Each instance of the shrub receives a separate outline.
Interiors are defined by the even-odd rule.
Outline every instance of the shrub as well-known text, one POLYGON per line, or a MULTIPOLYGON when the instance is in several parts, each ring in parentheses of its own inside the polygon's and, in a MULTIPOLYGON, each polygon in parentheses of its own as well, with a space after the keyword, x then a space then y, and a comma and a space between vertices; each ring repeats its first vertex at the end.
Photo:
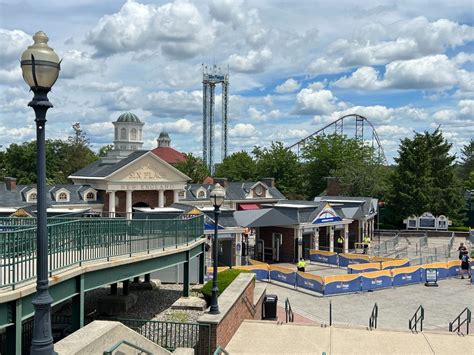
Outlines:
POLYGON ((450 231, 454 231, 469 232, 470 228, 466 226, 456 226, 452 227, 449 227, 448 230, 450 231))
MULTIPOLYGON (((229 269, 222 272, 218 273, 217 281, 218 291, 219 289, 218 295, 220 295, 240 273, 247 273, 250 271, 244 270, 233 269, 229 269)), ((209 280, 202 288, 201 291, 205 298, 208 303, 210 303, 212 292, 213 280, 209 280)))

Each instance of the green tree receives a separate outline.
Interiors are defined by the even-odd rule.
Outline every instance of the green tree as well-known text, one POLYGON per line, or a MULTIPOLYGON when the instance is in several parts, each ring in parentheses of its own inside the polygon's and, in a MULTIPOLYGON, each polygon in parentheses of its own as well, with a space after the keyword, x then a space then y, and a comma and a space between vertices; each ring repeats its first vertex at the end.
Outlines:
POLYGON ((233 153, 233 154, 225 158, 223 162, 217 166, 215 174, 216 177, 221 177, 226 178, 230 181, 252 181, 256 179, 256 164, 252 157, 248 153, 244 151, 233 153))
POLYGON ((461 218, 459 211, 464 205, 459 181, 456 176, 454 162, 455 156, 449 154, 452 145, 445 140, 439 128, 432 133, 416 133, 413 139, 407 138, 402 140, 398 151, 399 155, 395 160, 397 164, 391 177, 391 189, 388 201, 388 207, 390 218, 394 224, 401 225, 403 219, 411 215, 419 215, 427 211, 436 215, 443 214, 458 222, 461 218))
MULTIPOLYGON (((20 144, 11 144, 4 154, 4 166, 5 176, 11 176, 17 178, 17 184, 27 184, 36 183, 36 157, 37 159, 36 141, 31 141, 20 144)), ((45 146, 46 154, 46 174, 48 183, 66 183, 67 181, 62 170, 66 163, 64 154, 66 143, 60 140, 46 140, 45 146)))
POLYGON ((256 175, 257 179, 271 177, 275 179, 275 186, 289 199, 305 199, 303 188, 303 180, 301 177, 302 167, 296 154, 285 147, 282 142, 272 142, 270 148, 265 148, 255 147, 252 153, 255 157, 256 161, 256 175))
POLYGON ((183 173, 190 177, 193 183, 201 183, 206 177, 210 175, 209 171, 201 158, 197 157, 190 153, 185 155, 186 159, 176 164, 175 163, 175 167, 183 173))
POLYGON ((462 181, 465 182, 469 180, 471 175, 474 171, 474 139, 471 139, 469 143, 463 146, 461 150, 461 160, 459 168, 459 174, 462 181))
POLYGON ((64 175, 66 178, 70 175, 82 168, 88 165, 98 159, 98 157, 95 152, 92 151, 89 146, 89 140, 86 136, 85 132, 80 128, 80 123, 76 123, 72 126, 74 133, 73 135, 68 137, 67 144, 65 148, 65 154, 67 163, 63 168, 64 175))
POLYGON ((367 195, 371 196, 378 188, 373 184, 379 184, 379 182, 371 176, 371 172, 374 168, 379 166, 380 162, 377 158, 373 149, 364 145, 356 139, 342 135, 334 134, 329 135, 321 135, 313 137, 305 146, 302 152, 302 156, 305 162, 304 167, 304 177, 307 184, 308 197, 312 198, 320 194, 326 189, 327 183, 325 178, 332 176, 338 177, 341 183, 342 193, 349 195, 367 195))
POLYGON ((109 151, 113 149, 114 145, 112 144, 108 144, 103 146, 99 149, 99 157, 102 157, 106 156, 109 151))

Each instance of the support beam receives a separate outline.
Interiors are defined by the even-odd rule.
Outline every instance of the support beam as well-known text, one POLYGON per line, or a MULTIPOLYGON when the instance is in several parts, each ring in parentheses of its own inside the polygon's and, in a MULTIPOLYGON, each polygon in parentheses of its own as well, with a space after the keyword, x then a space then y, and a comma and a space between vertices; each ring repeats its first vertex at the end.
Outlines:
POLYGON ((7 354, 11 354, 20 355, 22 354, 22 300, 18 299, 13 302, 14 304, 12 308, 13 313, 12 316, 13 324, 6 328, 7 350, 7 354))
POLYGON ((151 281, 151 275, 152 274, 148 273, 144 275, 144 282, 146 283, 150 283, 151 281))
POLYGON ((205 252, 203 251, 204 252, 199 255, 199 282, 200 284, 204 284, 204 277, 206 272, 205 267, 205 252))
POLYGON ((313 248, 317 250, 319 250, 319 228, 316 228, 314 232, 314 244, 313 248))
POLYGON ((115 216, 115 205, 116 201, 115 196, 115 191, 109 191, 109 216, 110 218, 114 218, 115 216))
POLYGON ((350 225, 346 224, 344 226, 344 253, 348 253, 349 249, 349 226, 350 225))
POLYGON ((334 226, 329 226, 329 233, 330 251, 333 252, 334 252, 334 226))
POLYGON ((186 251, 186 261, 183 265, 183 297, 189 297, 190 293, 190 281, 189 277, 190 271, 190 258, 189 251, 186 251))
POLYGON ((118 293, 118 284, 116 283, 114 283, 110 285, 110 294, 113 295, 117 295, 118 293))
POLYGON ((162 190, 157 191, 159 192, 158 201, 158 206, 159 208, 163 208, 164 206, 164 191, 162 190))
POLYGON ((132 218, 132 192, 131 190, 127 190, 126 193, 126 219, 131 220, 132 218))
POLYGON ((179 202, 179 190, 173 190, 173 202, 175 203, 179 202))
POLYGON ((140 281, 140 277, 134 277, 134 281, 132 282, 136 283, 139 283, 140 281))
POLYGON ((83 327, 85 322, 84 321, 84 276, 83 274, 76 277, 76 287, 77 295, 72 297, 72 327, 74 331, 75 331, 83 327))
POLYGON ((124 280, 123 283, 123 288, 122 292, 123 296, 128 296, 129 294, 129 286, 130 284, 129 280, 124 280))

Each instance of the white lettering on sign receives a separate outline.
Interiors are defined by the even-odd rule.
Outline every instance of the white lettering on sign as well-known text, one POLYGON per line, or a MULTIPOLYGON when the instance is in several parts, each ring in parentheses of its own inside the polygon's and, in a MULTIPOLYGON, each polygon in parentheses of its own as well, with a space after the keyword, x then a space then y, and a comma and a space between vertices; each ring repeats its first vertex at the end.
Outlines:
POLYGON ((120 190, 173 190, 178 188, 176 184, 172 184, 148 183, 150 184, 142 183, 143 184, 137 183, 139 184, 120 184, 120 190))

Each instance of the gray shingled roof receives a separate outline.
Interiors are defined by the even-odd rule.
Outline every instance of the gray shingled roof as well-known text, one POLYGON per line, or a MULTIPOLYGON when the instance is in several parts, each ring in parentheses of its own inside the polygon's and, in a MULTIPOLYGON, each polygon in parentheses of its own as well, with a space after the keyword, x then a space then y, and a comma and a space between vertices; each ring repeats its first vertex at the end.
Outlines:
MULTIPOLYGON (((81 192, 86 189, 91 187, 88 185, 73 185, 60 184, 56 185, 47 185, 46 190, 51 193, 47 193, 47 205, 62 205, 66 206, 72 204, 92 205, 101 204, 102 202, 99 195, 97 196, 98 200, 96 201, 84 201, 81 192), (56 191, 61 188, 64 188, 70 192, 70 201, 66 202, 54 201, 54 193, 51 191, 56 191)), ((35 203, 28 203, 25 198, 28 191, 32 189, 36 189, 36 185, 33 184, 29 185, 18 185, 15 191, 8 191, 4 182, 0 182, 0 207, 23 207, 37 204, 35 203)))
POLYGON ((270 208, 266 209, 256 210, 241 211, 237 211, 233 214, 235 219, 238 224, 244 227, 249 227, 253 228, 257 227, 276 226, 284 226, 298 224, 297 220, 292 218, 285 213, 275 208, 270 208))
MULTIPOLYGON (((226 200, 232 200, 230 201, 241 200, 246 200, 246 196, 249 192, 251 187, 258 182, 228 182, 226 188, 226 200)), ((195 201, 204 200, 197 198, 197 190, 201 187, 209 191, 213 188, 214 184, 189 184, 186 188, 187 192, 184 201, 195 201)), ((269 201, 280 200, 286 200, 285 196, 275 187, 269 187, 263 183, 261 184, 267 188, 268 188, 271 198, 259 197, 255 199, 265 199, 269 201)), ((252 199, 248 199, 248 203, 252 203, 252 199)), ((208 196, 205 198, 208 199, 208 196)))
POLYGON ((138 158, 143 155, 149 152, 145 150, 140 150, 138 151, 134 151, 129 155, 123 159, 118 162, 106 163, 105 164, 102 160, 98 160, 72 174, 72 176, 77 177, 106 177, 130 163, 138 158))

